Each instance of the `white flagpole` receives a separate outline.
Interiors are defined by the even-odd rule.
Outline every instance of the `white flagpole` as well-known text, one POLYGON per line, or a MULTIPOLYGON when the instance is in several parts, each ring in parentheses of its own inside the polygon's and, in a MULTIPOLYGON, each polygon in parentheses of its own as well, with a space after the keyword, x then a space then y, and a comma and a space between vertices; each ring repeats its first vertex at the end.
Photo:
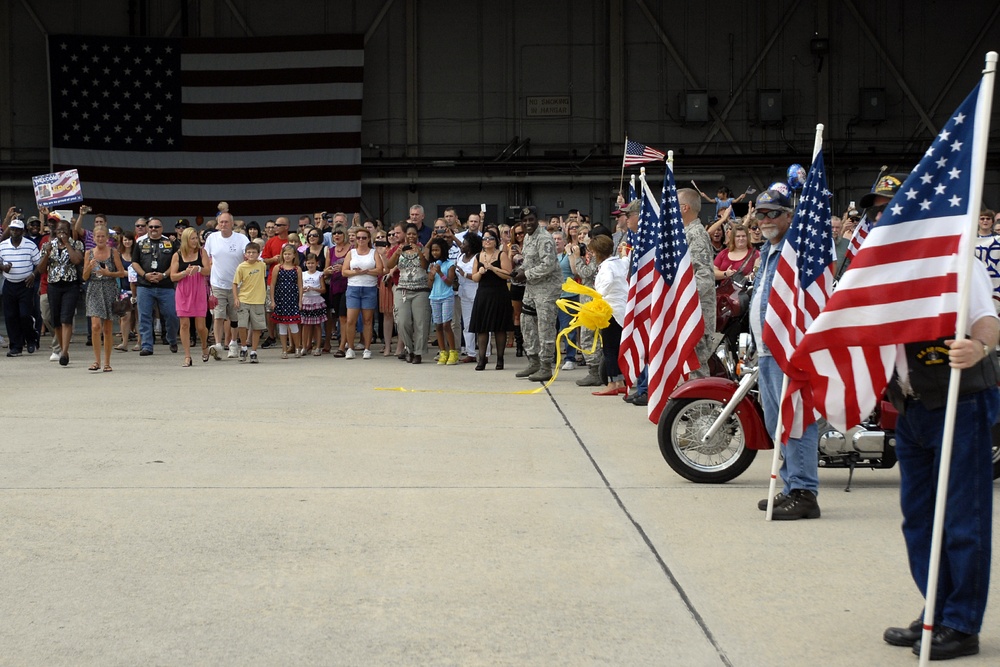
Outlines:
POLYGON ((625 166, 627 155, 627 149, 628 139, 626 134, 625 139, 625 143, 623 153, 623 160, 621 170, 619 189, 619 194, 622 194, 622 187, 624 178, 624 174, 625 166))
MULTIPOLYGON (((964 261, 959 278, 959 309, 957 315, 956 340, 965 339, 968 325, 969 296, 972 266, 974 260, 973 247, 976 242, 977 219, 982 195, 995 74, 998 56, 997 52, 992 51, 987 54, 976 110, 975 125, 976 139, 972 154, 970 198, 968 204, 968 240, 960 255, 964 252, 964 261)), ((945 515, 947 510, 947 497, 961 369, 951 368, 939 467, 924 615, 919 666, 926 667, 930 658, 933 633, 941 550, 945 515)))
MULTIPOLYGON (((769 482, 765 520, 771 522, 778 474, 780 467, 781 453, 782 419, 782 406, 784 397, 787 392, 789 381, 786 373, 783 378, 781 393, 779 399, 779 406, 774 438, 774 447, 769 482)), ((814 162, 822 147, 824 124, 817 124, 812 157, 810 165, 814 162)))

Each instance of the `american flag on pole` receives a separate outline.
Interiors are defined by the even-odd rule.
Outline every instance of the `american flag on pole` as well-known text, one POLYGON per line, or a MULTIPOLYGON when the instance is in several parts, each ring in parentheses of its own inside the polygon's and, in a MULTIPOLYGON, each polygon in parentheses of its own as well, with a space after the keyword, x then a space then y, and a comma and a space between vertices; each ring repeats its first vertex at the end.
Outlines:
POLYGON ((866 211, 858 224, 852 237, 849 245, 845 253, 845 264, 851 263, 870 232, 872 226, 872 222, 866 211))
POLYGON ((661 161, 665 159, 665 154, 638 142, 633 141, 626 138, 623 167, 634 166, 655 161, 661 161))
POLYGON ((48 38, 53 171, 77 168, 90 206, 99 212, 115 215, 193 216, 214 214, 219 200, 226 200, 239 216, 261 216, 327 210, 360 210, 360 139, 364 49, 361 35, 338 35, 227 39, 172 39, 54 35, 48 38))
POLYGON ((700 365, 694 348, 704 333, 704 324, 694 271, 681 217, 672 164, 668 163, 661 195, 660 212, 653 238, 656 245, 652 276, 653 280, 648 359, 648 417, 654 424, 658 422, 670 394, 682 378, 686 369, 697 369, 700 365))
POLYGON ((957 321, 959 256, 965 234, 973 233, 970 217, 978 212, 979 202, 970 202, 972 153, 977 133, 982 131, 975 123, 980 88, 976 87, 947 123, 878 220, 821 315, 814 320, 792 356, 791 363, 806 374, 804 381, 811 385, 816 407, 834 427, 843 431, 859 423, 876 405, 891 375, 899 344, 954 335, 957 321))
POLYGON ((650 320, 653 291, 655 250, 659 239, 660 225, 660 208, 654 200, 651 193, 643 178, 641 188, 643 193, 637 238, 631 252, 628 297, 619 353, 619 366, 625 377, 626 386, 634 386, 641 371, 645 365, 649 341, 650 320))
POLYGON ((804 429, 814 421, 812 403, 807 385, 792 385, 792 369, 789 360, 808 327, 824 308, 832 291, 834 252, 830 202, 831 192, 827 189, 824 160, 821 149, 817 154, 809 171, 795 215, 785 236, 768 300, 762 336, 776 363, 789 378, 789 388, 782 400, 782 441, 786 442, 789 437, 800 438, 804 429))

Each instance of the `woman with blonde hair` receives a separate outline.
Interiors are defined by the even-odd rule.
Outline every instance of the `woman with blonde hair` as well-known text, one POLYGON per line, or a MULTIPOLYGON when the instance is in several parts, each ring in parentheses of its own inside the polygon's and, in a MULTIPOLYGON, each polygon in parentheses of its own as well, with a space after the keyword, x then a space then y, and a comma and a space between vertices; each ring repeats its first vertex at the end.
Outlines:
POLYGON ((200 239, 196 231, 189 227, 184 230, 181 236, 178 251, 172 255, 169 276, 175 285, 175 295, 176 313, 180 321, 180 336, 184 349, 185 355, 183 367, 192 367, 191 348, 190 318, 194 318, 196 330, 202 346, 202 361, 207 362, 209 358, 207 336, 206 318, 208 310, 208 277, 211 272, 211 260, 201 245, 200 239))
POLYGON ((113 311, 113 304, 119 297, 118 279, 127 275, 122 263, 120 253, 108 245, 109 234, 107 224, 95 224, 93 232, 95 247, 86 252, 83 264, 83 279, 89 281, 86 294, 86 315, 91 318, 91 330, 95 360, 88 370, 93 371, 101 371, 101 351, 103 347, 105 362, 102 370, 109 373, 113 370, 110 362, 113 343, 113 322, 116 316, 113 311), (103 334, 103 346, 100 343, 103 334))

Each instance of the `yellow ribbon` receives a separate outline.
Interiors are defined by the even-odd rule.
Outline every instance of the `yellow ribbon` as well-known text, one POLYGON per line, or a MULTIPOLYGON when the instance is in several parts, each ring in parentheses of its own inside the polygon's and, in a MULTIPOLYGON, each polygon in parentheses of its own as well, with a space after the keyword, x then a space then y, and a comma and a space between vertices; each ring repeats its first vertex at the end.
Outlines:
MULTIPOLYGON (((562 286, 562 291, 591 297, 591 301, 583 303, 574 300, 561 298, 556 300, 556 305, 565 313, 572 316, 570 324, 558 333, 556 341, 556 349, 557 355, 553 375, 549 380, 537 388, 512 392, 463 391, 444 389, 408 389, 401 387, 376 387, 375 391, 392 391, 408 393, 460 393, 524 395, 541 393, 555 381, 561 366, 562 357, 560 341, 568 336, 575 329, 585 327, 596 332, 590 350, 584 350, 571 340, 566 341, 571 347, 586 354, 593 354, 601 340, 599 330, 608 326, 613 314, 611 306, 605 301, 600 293, 571 279, 567 279, 562 286)), ((502 340, 497 344, 505 344, 502 340)))
POLYGON ((603 298, 600 293, 567 277, 562 286, 562 291, 591 297, 591 301, 584 303, 569 299, 561 298, 556 300, 556 305, 565 313, 572 316, 570 324, 558 333, 556 341, 556 359, 552 377, 539 388, 514 392, 518 394, 532 394, 539 393, 549 387, 556 379, 562 364, 562 357, 560 341, 568 336, 575 329, 585 327, 595 332, 593 343, 589 350, 584 350, 571 339, 566 340, 571 347, 586 354, 591 354, 595 352, 600 341, 600 329, 607 327, 613 315, 612 308, 603 298))

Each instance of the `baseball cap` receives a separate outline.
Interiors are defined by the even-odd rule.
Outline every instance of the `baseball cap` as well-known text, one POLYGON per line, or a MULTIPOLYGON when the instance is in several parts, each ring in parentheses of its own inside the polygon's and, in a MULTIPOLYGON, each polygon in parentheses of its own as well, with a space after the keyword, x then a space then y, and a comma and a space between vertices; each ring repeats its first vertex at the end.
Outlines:
POLYGON ((24 222, 20 219, 14 218, 9 224, 9 228, 15 228, 24 229, 25 227, 24 222))
POLYGON ((641 199, 635 199, 628 204, 623 210, 627 214, 639 214, 641 207, 641 199))
POLYGON ((793 211, 792 204, 788 196, 776 190, 767 190, 758 196, 755 204, 755 208, 761 210, 780 210, 793 211))
POLYGON ((890 198, 894 197, 900 188, 905 178, 898 175, 893 175, 889 174, 882 177, 877 181, 871 192, 863 196, 860 201, 860 207, 867 208, 873 206, 876 196, 882 196, 890 198))
POLYGON ((61 221, 62 219, 58 214, 54 212, 50 212, 47 216, 46 220, 51 221, 61 221))

